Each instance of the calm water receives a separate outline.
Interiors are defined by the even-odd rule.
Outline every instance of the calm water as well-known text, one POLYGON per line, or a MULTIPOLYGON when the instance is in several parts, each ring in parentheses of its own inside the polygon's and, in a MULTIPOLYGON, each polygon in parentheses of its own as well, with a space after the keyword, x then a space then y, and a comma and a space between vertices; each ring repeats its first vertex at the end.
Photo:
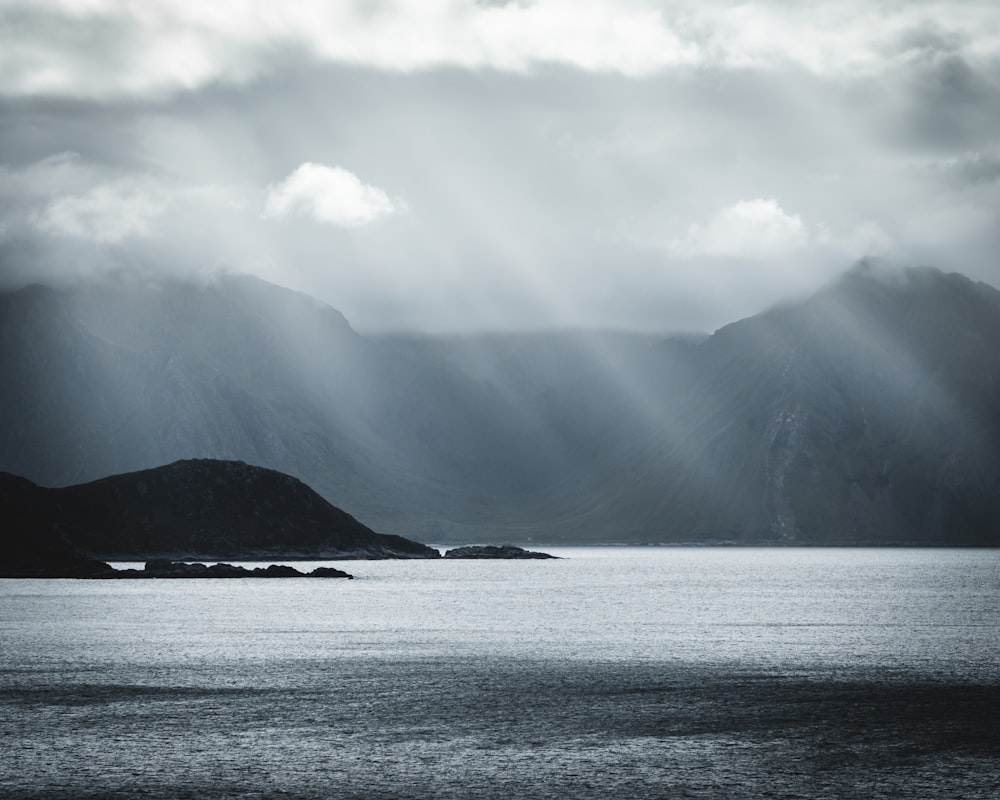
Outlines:
POLYGON ((641 797, 994 797, 1000 790, 1000 739, 994 729, 1000 702, 1000 551, 972 550, 563 548, 560 561, 327 562, 353 572, 357 580, 0 581, 0 797, 601 797, 609 792, 641 797))

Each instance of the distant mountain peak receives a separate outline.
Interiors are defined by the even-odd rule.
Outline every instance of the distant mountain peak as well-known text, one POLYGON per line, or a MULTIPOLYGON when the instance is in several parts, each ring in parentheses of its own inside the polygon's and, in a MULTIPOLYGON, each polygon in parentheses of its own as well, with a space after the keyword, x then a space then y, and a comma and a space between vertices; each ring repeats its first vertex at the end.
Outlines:
POLYGON ((933 266, 921 265, 905 265, 880 259, 868 258, 860 261, 836 279, 829 288, 835 290, 839 288, 852 287, 856 289, 868 287, 914 291, 932 291, 941 286, 949 286, 968 290, 977 287, 992 289, 988 284, 977 282, 958 272, 947 272, 933 266))

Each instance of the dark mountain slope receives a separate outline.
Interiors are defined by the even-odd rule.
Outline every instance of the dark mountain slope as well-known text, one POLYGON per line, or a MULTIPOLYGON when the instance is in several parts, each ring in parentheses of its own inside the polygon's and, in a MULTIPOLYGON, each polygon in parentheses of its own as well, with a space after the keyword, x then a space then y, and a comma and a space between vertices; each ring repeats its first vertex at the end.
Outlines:
POLYGON ((553 522, 568 539, 578 527, 614 529, 622 540, 677 541, 723 540, 798 543, 905 543, 1000 544, 1000 292, 964 278, 923 268, 885 277, 863 265, 804 303, 785 306, 726 327, 699 346, 697 375, 666 419, 669 423, 632 448, 627 456, 602 464, 594 481, 563 494, 567 517, 553 522), (611 501, 580 516, 582 496, 608 497, 611 501))
POLYGON ((0 429, 0 468, 47 485, 65 485, 193 457, 232 459, 265 465, 306 480, 325 496, 380 527, 413 532, 429 529, 424 520, 463 515, 474 519, 479 496, 515 494, 538 482, 545 451, 542 430, 526 438, 523 424, 488 385, 453 370, 413 363, 356 335, 338 312, 306 296, 247 277, 225 277, 203 285, 183 282, 101 284, 58 290, 37 286, 0 296, 0 418, 10 422, 0 429), (536 459, 523 459, 525 441, 532 443, 536 459))
POLYGON ((228 461, 190 460, 144 471, 114 476, 87 484, 55 489, 41 488, 15 476, 3 476, 4 553, 29 548, 24 543, 43 541, 42 551, 53 549, 45 541, 64 545, 69 553, 87 552, 103 559, 146 559, 156 557, 210 559, 241 559, 311 557, 347 559, 410 558, 435 558, 438 551, 400 537, 377 534, 330 504, 298 480, 271 470, 228 461))

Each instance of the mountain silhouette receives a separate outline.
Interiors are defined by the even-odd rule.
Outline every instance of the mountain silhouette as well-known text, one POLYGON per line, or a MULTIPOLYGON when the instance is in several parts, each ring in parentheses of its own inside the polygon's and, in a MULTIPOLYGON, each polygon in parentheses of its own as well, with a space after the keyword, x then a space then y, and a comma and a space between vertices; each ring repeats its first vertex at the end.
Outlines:
POLYGON ((438 551, 401 537, 375 533, 344 512, 336 508, 295 478, 270 470, 230 461, 188 460, 149 470, 112 476, 91 483, 61 488, 43 488, 16 476, 0 473, 0 507, 5 519, 2 553, 4 569, 29 573, 36 568, 50 573, 89 574, 93 556, 102 560, 145 560, 153 558, 258 560, 274 556, 334 559, 437 558, 438 551))

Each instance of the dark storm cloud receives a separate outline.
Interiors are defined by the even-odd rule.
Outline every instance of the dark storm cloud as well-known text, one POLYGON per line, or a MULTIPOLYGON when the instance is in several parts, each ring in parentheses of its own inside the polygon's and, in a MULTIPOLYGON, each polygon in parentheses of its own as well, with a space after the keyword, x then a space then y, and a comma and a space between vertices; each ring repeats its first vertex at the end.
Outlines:
POLYGON ((561 3, 478 7, 455 1, 419 9, 385 2, 378 13, 307 3, 286 9, 245 2, 239 14, 192 3, 150 4, 142 14, 111 3, 0 4, 0 15, 19 14, 0 83, 0 256, 4 281, 111 272, 127 263, 170 272, 239 268, 320 295, 365 329, 583 326, 708 329, 819 284, 864 254, 931 263, 1000 284, 995 257, 998 187, 995 139, 1000 123, 997 14, 985 3, 810 4, 809 13, 787 4, 702 3, 668 9, 652 4, 561 3))

